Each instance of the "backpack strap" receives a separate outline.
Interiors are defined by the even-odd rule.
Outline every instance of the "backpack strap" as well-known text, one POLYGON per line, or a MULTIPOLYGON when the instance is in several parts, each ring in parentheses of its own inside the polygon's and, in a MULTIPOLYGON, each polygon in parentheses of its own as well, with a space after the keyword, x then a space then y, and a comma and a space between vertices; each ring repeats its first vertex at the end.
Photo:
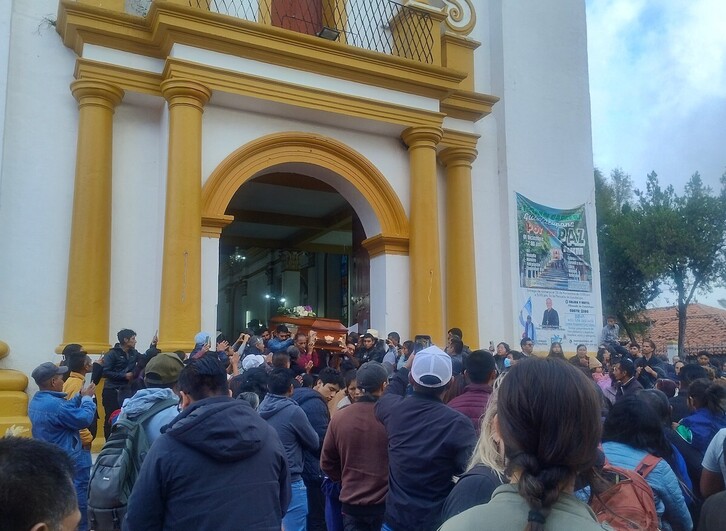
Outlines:
POLYGON ((638 464, 634 469, 641 477, 646 478, 650 473, 663 459, 648 453, 638 464))

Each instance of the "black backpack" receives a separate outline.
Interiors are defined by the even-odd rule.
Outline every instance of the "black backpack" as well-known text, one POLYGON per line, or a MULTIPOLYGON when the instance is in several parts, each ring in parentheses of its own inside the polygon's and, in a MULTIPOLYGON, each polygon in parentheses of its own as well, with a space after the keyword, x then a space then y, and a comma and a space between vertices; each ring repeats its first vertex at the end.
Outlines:
POLYGON ((128 500, 144 459, 149 450, 150 445, 143 426, 144 422, 159 412, 177 404, 177 399, 170 398, 158 402, 134 420, 124 419, 118 420, 92 467, 88 492, 88 520, 90 528, 96 531, 120 530, 126 513, 128 500))

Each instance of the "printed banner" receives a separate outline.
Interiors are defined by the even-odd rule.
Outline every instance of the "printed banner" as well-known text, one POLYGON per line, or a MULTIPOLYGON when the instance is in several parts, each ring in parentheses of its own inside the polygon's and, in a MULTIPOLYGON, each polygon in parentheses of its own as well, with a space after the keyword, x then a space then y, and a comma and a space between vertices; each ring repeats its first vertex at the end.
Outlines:
POLYGON ((520 325, 521 337, 528 337, 534 341, 536 352, 548 352, 551 342, 561 342, 564 351, 575 353, 577 344, 584 343, 592 353, 596 348, 597 337, 596 316, 592 285, 593 279, 590 258, 590 244, 587 231, 585 204, 567 211, 537 204, 517 193, 517 208, 519 263, 519 312, 516 318, 520 325))

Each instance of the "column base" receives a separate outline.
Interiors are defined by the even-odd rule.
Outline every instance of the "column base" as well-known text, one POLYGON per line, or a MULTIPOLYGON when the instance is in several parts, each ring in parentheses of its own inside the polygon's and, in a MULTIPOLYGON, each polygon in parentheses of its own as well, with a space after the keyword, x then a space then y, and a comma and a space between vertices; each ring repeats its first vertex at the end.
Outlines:
MULTIPOLYGON (((189 341, 172 341, 166 342, 160 340, 157 346, 162 352, 169 352, 182 351, 188 354, 192 351, 194 347, 194 343, 189 341)), ((213 348, 216 348, 216 345, 213 345, 213 348)))

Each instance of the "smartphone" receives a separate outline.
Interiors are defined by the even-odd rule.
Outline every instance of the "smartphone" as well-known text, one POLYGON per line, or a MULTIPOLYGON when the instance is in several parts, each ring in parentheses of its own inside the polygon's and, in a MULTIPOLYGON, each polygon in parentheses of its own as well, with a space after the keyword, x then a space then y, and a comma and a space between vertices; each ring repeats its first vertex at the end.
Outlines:
POLYGON ((212 350, 211 341, 211 336, 207 336, 206 344, 208 348, 208 351, 210 351, 212 350))
POLYGON ((416 335, 414 341, 415 346, 414 347, 414 354, 429 347, 432 345, 431 339, 431 335, 416 335))

